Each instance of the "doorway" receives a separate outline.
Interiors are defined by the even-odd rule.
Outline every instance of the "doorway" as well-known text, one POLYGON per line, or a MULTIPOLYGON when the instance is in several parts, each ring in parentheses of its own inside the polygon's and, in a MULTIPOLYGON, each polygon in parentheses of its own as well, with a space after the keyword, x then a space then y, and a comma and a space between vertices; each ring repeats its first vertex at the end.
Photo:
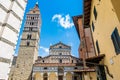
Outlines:
POLYGON ((58 78, 58 80, 63 80, 63 75, 59 75, 58 78))

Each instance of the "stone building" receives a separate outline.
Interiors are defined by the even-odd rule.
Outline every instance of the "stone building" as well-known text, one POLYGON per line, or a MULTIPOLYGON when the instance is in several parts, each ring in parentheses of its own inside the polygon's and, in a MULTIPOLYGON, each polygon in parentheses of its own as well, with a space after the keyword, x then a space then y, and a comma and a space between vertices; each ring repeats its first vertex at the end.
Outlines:
POLYGON ((96 56, 95 48, 93 42, 92 35, 90 27, 85 26, 84 28, 83 25, 83 18, 82 20, 83 16, 81 15, 77 16, 75 16, 73 17, 73 21, 75 25, 76 29, 77 30, 80 41, 79 50, 79 55, 80 59, 92 57, 96 56))
MULTIPOLYGON (((85 80, 119 80, 120 78, 119 74, 120 74, 119 70, 120 70, 120 35, 120 0, 84 0, 83 9, 84 14, 75 21, 76 25, 76 27, 79 37, 81 38, 80 34, 78 33, 81 33, 80 27, 83 27, 84 29, 83 35, 84 33, 85 35, 85 29, 89 27, 92 35, 93 43, 95 50, 95 56, 89 56, 87 59, 84 54, 84 57, 86 62, 94 65, 92 66, 96 68, 96 72, 94 74, 87 72, 85 76, 86 76, 90 78, 85 80), (95 76, 90 77, 90 75, 97 75, 95 76), (96 79, 93 79, 94 78, 96 79)), ((87 46, 86 42, 85 45, 86 46, 87 46)), ((85 54, 87 53, 83 53, 85 54)), ((88 43, 88 40, 87 41, 88 43)), ((86 48, 85 49, 86 51, 86 48)))
POLYGON ((18 38, 18 33, 19 35, 20 28, 24 14, 24 13, 26 6, 27 0, 0 0, 0 80, 6 80, 8 79, 8 75, 10 70, 12 59, 15 52, 14 50, 15 50, 18 38))
MULTIPOLYGON (((88 80, 89 80, 90 76, 93 80, 96 80, 96 76, 92 77, 92 76, 93 75, 96 75, 95 71, 90 70, 92 71, 86 71, 86 69, 94 68, 95 70, 95 67, 91 65, 92 64, 85 62, 91 58, 93 58, 93 60, 96 55, 96 53, 93 41, 92 36, 91 30, 90 27, 85 26, 84 28, 83 23, 83 18, 82 20, 83 16, 81 15, 77 15, 79 16, 74 16, 73 19, 73 21, 75 25, 77 31, 80 41, 79 50, 78 48, 79 54, 79 58, 83 61, 83 65, 85 72, 82 73, 82 74, 84 77, 83 80, 85 79, 84 78, 88 78, 84 80, 88 80), (88 76, 85 75, 87 74, 92 74, 88 76)), ((98 61, 96 60, 95 60, 96 62, 98 61)))
POLYGON ((82 78, 82 76, 76 72, 81 72, 83 69, 82 65, 83 64, 79 65, 76 64, 81 62, 81 60, 80 59, 75 57, 71 55, 71 47, 62 43, 63 42, 60 42, 54 45, 50 46, 49 53, 49 55, 45 57, 41 58, 43 57, 40 57, 38 58, 33 66, 32 80, 81 80, 82 78))
POLYGON ((11 71, 9 78, 9 80, 31 80, 30 77, 31 77, 32 69, 34 63, 38 56, 38 50, 39 44, 38 46, 40 37, 39 34, 40 36, 40 32, 41 20, 39 8, 37 3, 34 8, 30 10, 27 14, 26 20, 24 28, 22 35, 20 46, 18 55, 15 66, 13 68, 11 71))

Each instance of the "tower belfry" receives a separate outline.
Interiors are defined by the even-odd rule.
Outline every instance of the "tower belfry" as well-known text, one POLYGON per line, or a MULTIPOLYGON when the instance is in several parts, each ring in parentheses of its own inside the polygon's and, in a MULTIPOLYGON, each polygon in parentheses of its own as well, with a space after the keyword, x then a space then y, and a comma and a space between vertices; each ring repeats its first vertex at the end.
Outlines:
POLYGON ((32 72, 32 67, 34 63, 38 56, 39 38, 40 32, 41 21, 39 8, 37 3, 34 8, 29 11, 26 16, 26 20, 22 36, 18 55, 16 62, 16 65, 14 70, 12 79, 15 80, 29 80, 32 72))

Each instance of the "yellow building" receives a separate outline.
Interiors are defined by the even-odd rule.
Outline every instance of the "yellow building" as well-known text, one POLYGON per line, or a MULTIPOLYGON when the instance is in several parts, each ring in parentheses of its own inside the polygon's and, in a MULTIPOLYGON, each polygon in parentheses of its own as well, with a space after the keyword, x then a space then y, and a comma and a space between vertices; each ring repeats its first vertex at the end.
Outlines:
POLYGON ((104 60, 100 63, 102 63, 107 66, 108 66, 109 72, 113 77, 109 77, 111 76, 107 74, 106 75, 107 80, 119 80, 120 78, 119 73, 120 75, 119 69, 120 71, 120 54, 119 56, 120 52, 120 34, 119 36, 120 32, 120 1, 118 0, 94 0, 90 3, 92 4, 91 7, 90 12, 91 10, 90 18, 90 22, 89 24, 92 30, 93 38, 95 45, 96 51, 98 55, 101 54, 105 54, 104 60))
MULTIPOLYGON (((88 28, 92 29, 91 30, 92 35, 93 39, 93 43, 95 47, 95 53, 96 55, 92 57, 86 58, 86 61, 90 62, 94 64, 96 68, 96 73, 97 79, 89 79, 92 80, 120 80, 120 47, 120 0, 84 0, 84 4, 83 8, 84 14, 83 13, 82 21, 83 27, 88 28), (99 60, 99 62, 97 63, 94 62, 95 60, 99 60), (105 58, 104 56, 105 54, 105 58)), ((79 34, 79 32, 81 30, 77 30, 79 34)))

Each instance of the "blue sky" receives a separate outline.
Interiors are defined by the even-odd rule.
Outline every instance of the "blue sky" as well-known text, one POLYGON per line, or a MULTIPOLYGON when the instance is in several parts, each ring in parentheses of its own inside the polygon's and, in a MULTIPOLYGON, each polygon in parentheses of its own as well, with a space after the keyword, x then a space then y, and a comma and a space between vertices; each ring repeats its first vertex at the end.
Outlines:
MULTIPOLYGON (((49 53, 49 49, 50 45, 52 45, 58 43, 60 41, 66 44, 71 46, 72 48, 72 52, 71 50, 72 55, 76 56, 77 57, 78 57, 78 53, 79 39, 75 28, 72 20, 72 16, 81 15, 83 11, 82 8, 82 0, 54 0, 48 1, 50 0, 28 0, 28 3, 26 8, 25 13, 29 11, 29 9, 33 8, 35 5, 37 1, 38 1, 38 3, 40 10, 42 22, 40 37, 40 44, 39 51, 39 55, 45 57, 43 56, 47 56, 49 53)), ((21 29, 19 37, 21 36, 24 25, 25 20, 24 20, 23 20, 21 29)), ((18 54, 18 50, 20 41, 20 38, 19 38, 16 51, 15 54, 16 55, 18 54)), ((25 19, 26 14, 25 16, 24 14, 24 19, 25 19)))

